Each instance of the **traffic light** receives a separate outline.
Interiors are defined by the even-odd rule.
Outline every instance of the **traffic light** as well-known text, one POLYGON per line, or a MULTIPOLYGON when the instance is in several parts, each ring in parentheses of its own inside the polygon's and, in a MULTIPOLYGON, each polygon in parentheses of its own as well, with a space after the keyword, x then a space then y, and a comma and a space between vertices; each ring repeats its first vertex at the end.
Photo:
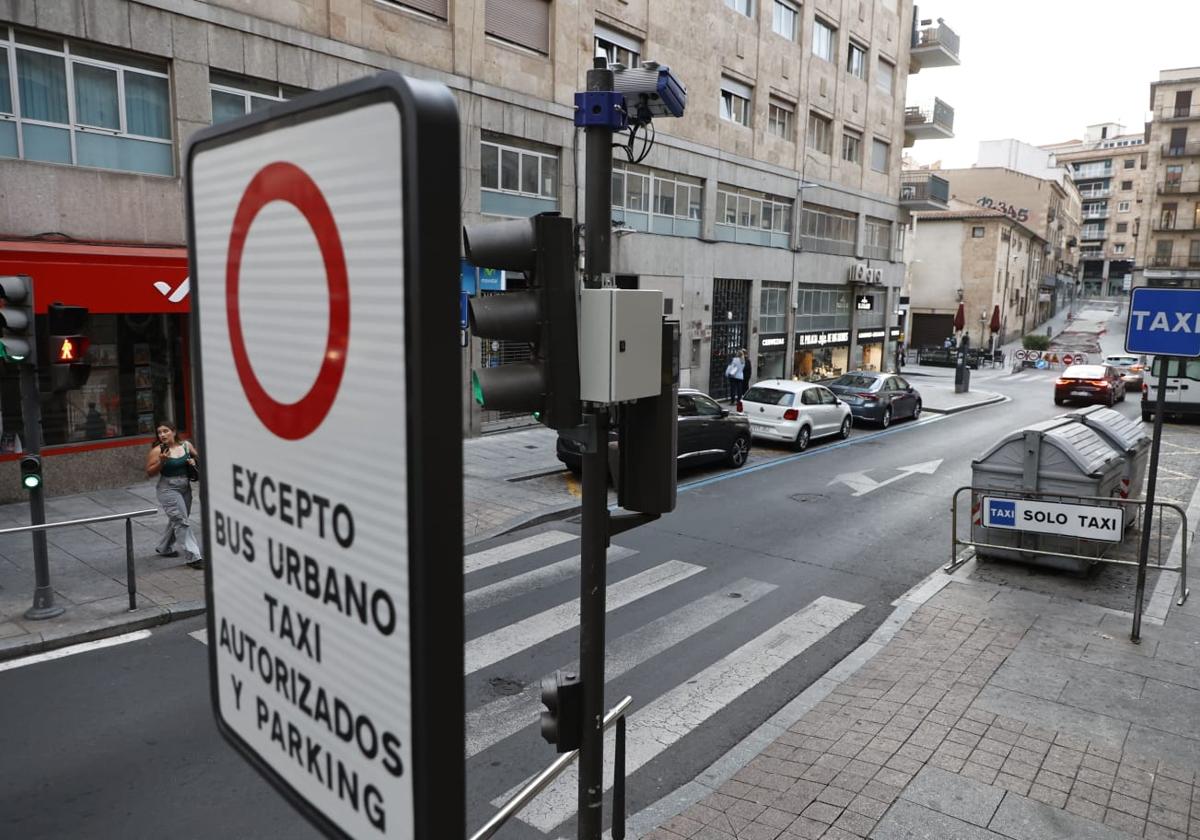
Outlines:
POLYGON ((32 279, 25 275, 0 276, 0 295, 3 299, 3 305, 0 309, 0 320, 2 324, 2 334, 0 338, 0 359, 21 363, 36 364, 36 346, 32 279))
POLYGON ((541 713, 540 720, 542 737, 548 742, 556 745, 558 754, 580 748, 583 726, 582 711, 583 685, 576 674, 557 671, 554 675, 543 678, 541 685, 541 700, 547 710, 541 713))
POLYGON ((53 302, 47 308, 47 325, 50 338, 49 349, 51 368, 51 390, 56 393, 80 388, 86 383, 90 375, 90 364, 83 361, 90 346, 90 339, 83 333, 89 310, 85 307, 53 302))
POLYGON ((680 322, 664 322, 662 328, 661 390, 658 395, 621 406, 618 427, 619 440, 618 467, 614 470, 619 506, 630 511, 649 514, 664 514, 674 510, 677 501, 678 395, 680 322))
POLYGON ((476 337, 532 344, 532 360, 472 371, 472 395, 486 409, 530 412, 543 424, 554 429, 572 428, 581 424, 578 339, 578 295, 573 243, 574 221, 554 213, 544 213, 530 218, 464 227, 463 236, 467 258, 477 266, 524 272, 530 289, 470 299, 470 326, 476 337))
POLYGON ((29 490, 33 490, 41 486, 42 482, 42 465, 40 456, 33 454, 24 455, 20 460, 20 464, 22 485, 29 490))

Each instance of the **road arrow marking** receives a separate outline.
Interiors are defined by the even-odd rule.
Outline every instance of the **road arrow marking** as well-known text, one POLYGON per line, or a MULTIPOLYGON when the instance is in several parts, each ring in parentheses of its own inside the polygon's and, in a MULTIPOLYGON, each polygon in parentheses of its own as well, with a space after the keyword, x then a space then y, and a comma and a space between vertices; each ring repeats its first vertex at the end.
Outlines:
POLYGON ((865 471, 842 474, 836 477, 829 485, 843 483, 853 490, 852 496, 862 496, 911 475, 918 474, 933 475, 944 459, 939 459, 902 467, 899 467, 899 474, 880 482, 867 475, 865 471))

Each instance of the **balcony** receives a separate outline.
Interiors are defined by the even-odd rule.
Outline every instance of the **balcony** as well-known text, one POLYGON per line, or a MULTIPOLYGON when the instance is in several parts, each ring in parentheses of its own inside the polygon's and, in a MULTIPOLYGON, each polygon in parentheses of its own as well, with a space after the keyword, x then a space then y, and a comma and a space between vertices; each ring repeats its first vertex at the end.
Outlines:
POLYGON ((1164 158, 1172 158, 1195 157, 1200 156, 1200 141, 1194 141, 1180 145, 1164 144, 1162 147, 1162 154, 1164 158))
POLYGON ((1147 268, 1185 270, 1200 270, 1200 254, 1194 254, 1188 255, 1162 255, 1154 254, 1147 257, 1147 268))
POLYGON ((1113 176, 1114 171, 1112 167, 1080 167, 1080 168, 1072 170, 1071 174, 1074 181, 1078 182, 1084 180, 1103 178, 1109 178, 1113 176))
POLYGON ((936 97, 931 107, 915 106, 905 106, 905 146, 911 146, 916 140, 929 139, 948 139, 953 137, 954 109, 936 97))
POLYGON ((1160 194, 1183 195, 1191 195, 1200 194, 1200 181, 1165 181, 1157 183, 1157 192, 1160 194))
POLYGON ((900 204, 910 210, 948 210, 949 192, 949 183, 941 177, 924 172, 903 172, 901 178, 900 204))
POLYGON ((1080 190, 1081 199, 1105 199, 1111 197, 1113 190, 1110 188, 1101 188, 1103 189, 1080 190))
POLYGON ((1200 105, 1195 105, 1179 107, 1171 105, 1157 109, 1154 113, 1154 120, 1159 121, 1188 120, 1200 120, 1200 105))
POLYGON ((918 21, 914 15, 910 54, 910 74, 914 74, 923 69, 959 65, 959 36, 939 18, 934 26, 932 21, 918 21))
POLYGON ((1160 219, 1154 221, 1152 228, 1155 232, 1176 233, 1187 234, 1200 230, 1200 225, 1194 224, 1189 224, 1187 220, 1179 218, 1173 219, 1160 219))
POLYGON ((1086 220, 1092 220, 1090 219, 1101 220, 1109 218, 1110 213, 1108 209, 1104 209, 1100 210, 1086 210, 1082 212, 1082 218, 1086 220))
POLYGON ((1107 232, 1102 229, 1089 229, 1085 228, 1081 230, 1080 237, 1081 241, 1095 241, 1107 239, 1107 232))

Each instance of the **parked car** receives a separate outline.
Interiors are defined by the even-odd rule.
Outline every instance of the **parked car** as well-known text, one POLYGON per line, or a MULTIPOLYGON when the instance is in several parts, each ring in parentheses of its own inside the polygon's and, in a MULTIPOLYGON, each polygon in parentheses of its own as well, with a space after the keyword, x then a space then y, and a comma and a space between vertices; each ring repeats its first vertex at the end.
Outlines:
MULTIPOLYGON (((738 468, 745 464, 752 447, 752 438, 749 420, 720 406, 709 396, 695 389, 680 389, 677 398, 677 464, 682 467, 723 460, 729 467, 738 468)), ((570 438, 559 435, 556 448, 558 459, 574 472, 579 472, 582 465, 581 444, 570 438)), ((610 445, 615 445, 617 435, 614 429, 610 434, 610 445)))
POLYGON ((853 417, 877 423, 886 429, 893 420, 907 418, 918 419, 923 408, 920 393, 903 377, 887 373, 868 371, 852 371, 829 383, 829 389, 849 405, 853 417))
POLYGON ((1145 363, 1144 358, 1135 355, 1121 354, 1105 356, 1102 364, 1116 368, 1123 380, 1127 390, 1138 390, 1142 389, 1145 363))
POLYGON ((1168 362, 1165 379, 1164 408, 1164 418, 1172 416, 1187 416, 1194 417, 1200 415, 1200 359, 1187 359, 1154 357, 1142 390, 1141 417, 1144 422, 1152 420, 1160 380, 1163 376, 1164 362, 1168 362))
POLYGON ((827 388, 819 384, 787 380, 772 379, 758 382, 750 388, 737 404, 737 409, 749 419, 751 432, 755 437, 792 444, 798 451, 806 449, 811 439, 835 435, 845 438, 849 436, 852 423, 851 408, 827 388))
POLYGON ((1055 384, 1054 399, 1056 405, 1062 405, 1070 401, 1101 402, 1109 406, 1125 399, 1125 384, 1116 368, 1108 365, 1092 365, 1074 365, 1067 367, 1055 384))

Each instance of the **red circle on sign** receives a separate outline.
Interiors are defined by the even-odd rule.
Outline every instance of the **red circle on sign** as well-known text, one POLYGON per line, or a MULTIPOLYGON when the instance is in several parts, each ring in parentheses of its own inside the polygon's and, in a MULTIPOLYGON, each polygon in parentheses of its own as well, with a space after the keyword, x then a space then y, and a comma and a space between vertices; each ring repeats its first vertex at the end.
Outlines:
POLYGON ((348 278, 341 242, 331 210, 315 182, 300 167, 284 162, 275 162, 263 167, 247 186, 234 217, 227 261, 226 288, 226 308, 233 358, 240 382, 254 412, 265 426, 281 438, 292 440, 304 438, 320 426, 333 405, 344 372, 348 345, 350 314, 348 278), (261 385, 247 356, 239 309, 240 273, 243 250, 250 227, 260 211, 273 200, 290 203, 300 211, 316 236, 325 270, 330 304, 328 332, 322 365, 310 390, 297 402, 284 404, 271 397, 261 385))

